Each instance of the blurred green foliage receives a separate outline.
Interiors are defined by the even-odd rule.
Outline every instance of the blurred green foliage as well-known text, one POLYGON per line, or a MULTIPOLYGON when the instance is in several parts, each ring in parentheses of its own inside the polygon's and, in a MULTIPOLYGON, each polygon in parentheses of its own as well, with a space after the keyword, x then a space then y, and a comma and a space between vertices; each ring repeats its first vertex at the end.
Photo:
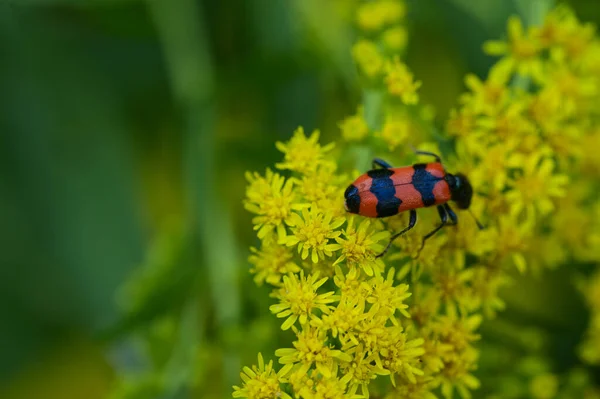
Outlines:
MULTIPOLYGON (((270 330, 267 291, 254 286, 247 272, 247 248, 255 242, 248 214, 242 209, 246 170, 262 170, 279 159, 273 142, 288 138, 298 125, 322 130, 326 142, 344 116, 352 113, 362 93, 349 52, 355 35, 350 18, 354 1, 293 0, 149 1, 4 0, 0 4, 0 218, 2 222, 0 263, 0 398, 105 397, 123 374, 139 371, 148 388, 141 397, 228 397, 241 365, 253 362, 257 351, 271 352, 290 337, 270 330), (166 380, 152 379, 160 373, 166 380)), ((443 120, 463 89, 462 77, 469 70, 482 76, 493 61, 481 53, 481 43, 500 34, 510 13, 527 13, 527 1, 425 0, 409 2, 410 39, 407 62, 423 84, 422 99, 436 108, 438 120, 443 120)), ((545 336, 545 345, 567 370, 576 361, 572 351, 587 320, 577 294, 559 285, 564 276, 557 272, 508 292, 508 303, 531 304, 510 312, 484 333, 518 348, 526 347, 515 334, 515 322, 531 325, 534 342, 545 336)), ((583 21, 600 22, 600 6, 594 1, 579 0, 570 2, 583 21)), ((497 352, 499 360, 489 366, 510 365, 514 359, 497 352)), ((127 384, 116 390, 126 397, 127 384)))

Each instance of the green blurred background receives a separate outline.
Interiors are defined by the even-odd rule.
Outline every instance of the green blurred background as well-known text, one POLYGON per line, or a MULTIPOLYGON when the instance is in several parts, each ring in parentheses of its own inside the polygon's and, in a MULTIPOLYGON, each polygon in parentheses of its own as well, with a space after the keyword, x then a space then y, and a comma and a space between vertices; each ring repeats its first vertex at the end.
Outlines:
MULTIPOLYGON (((355 111, 363 93, 349 51, 357 34, 352 22, 356 1, 286 0, 161 1, 105 0, 4 0, 0 2, 0 243, 0 398, 78 398, 127 397, 127 376, 136 374, 149 390, 138 397, 228 397, 242 364, 252 363, 259 349, 270 355, 279 342, 289 346, 289 335, 274 336, 268 314, 268 289, 253 285, 246 260, 249 246, 256 243, 249 216, 242 206, 246 170, 262 170, 280 159, 273 142, 287 139, 298 125, 322 130, 325 142, 337 138, 339 120, 355 111)), ((463 87, 463 75, 470 71, 484 77, 493 60, 481 54, 484 40, 501 37, 508 14, 519 13, 528 19, 529 1, 407 0, 409 39, 407 62, 423 84, 422 100, 435 106, 437 122, 442 123, 463 87)), ((600 7, 595 0, 570 1, 582 21, 600 22, 600 7)), ((573 338, 576 342, 585 320, 580 321, 573 338)))

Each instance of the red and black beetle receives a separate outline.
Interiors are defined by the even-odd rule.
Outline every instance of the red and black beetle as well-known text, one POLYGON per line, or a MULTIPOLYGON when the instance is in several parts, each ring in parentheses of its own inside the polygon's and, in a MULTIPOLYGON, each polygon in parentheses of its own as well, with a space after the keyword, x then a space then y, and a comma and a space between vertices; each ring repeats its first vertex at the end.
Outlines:
MULTIPOLYGON (((409 225, 403 230, 391 236, 390 240, 384 251, 376 257, 383 256, 388 250, 394 240, 414 227, 417 220, 416 209, 436 205, 442 223, 423 237, 423 243, 447 224, 453 225, 458 223, 458 218, 448 204, 450 200, 456 203, 458 209, 468 209, 471 203, 473 192, 472 186, 466 176, 460 173, 454 175, 446 172, 438 155, 428 152, 415 150, 416 154, 434 156, 436 161, 431 163, 421 163, 399 168, 393 168, 386 161, 376 158, 372 161, 373 169, 358 177, 345 191, 345 207, 348 212, 358 214, 366 217, 377 218, 392 216, 404 211, 410 211, 409 225)), ((483 228, 480 223, 476 221, 479 228, 483 228)))

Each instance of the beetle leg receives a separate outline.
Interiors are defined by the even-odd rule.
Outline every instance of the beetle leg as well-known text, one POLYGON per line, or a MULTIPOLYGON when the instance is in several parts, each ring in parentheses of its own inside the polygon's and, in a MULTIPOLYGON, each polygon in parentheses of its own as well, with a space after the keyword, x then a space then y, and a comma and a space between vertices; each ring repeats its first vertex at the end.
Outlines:
POLYGON ((376 258, 383 257, 381 256, 385 255, 391 246, 394 240, 408 231, 414 227, 417 221, 417 214, 415 209, 411 210, 410 211, 409 225, 406 228, 399 232, 391 236, 389 241, 383 252, 376 256, 376 258))
POLYGON ((390 164, 383 160, 379 158, 374 158, 372 162, 372 168, 375 169, 378 167, 385 169, 389 169, 393 167, 390 164))
POLYGON ((447 203, 446 202, 443 206, 450 219, 451 223, 448 224, 453 225, 459 224, 458 223, 458 218, 457 216, 447 203))
POLYGON ((426 240, 431 237, 447 224, 448 219, 448 215, 443 205, 438 205, 437 207, 441 220, 441 224, 437 226, 434 230, 427 234, 423 237, 421 246, 417 254, 417 258, 420 253, 424 247, 425 243, 426 240))

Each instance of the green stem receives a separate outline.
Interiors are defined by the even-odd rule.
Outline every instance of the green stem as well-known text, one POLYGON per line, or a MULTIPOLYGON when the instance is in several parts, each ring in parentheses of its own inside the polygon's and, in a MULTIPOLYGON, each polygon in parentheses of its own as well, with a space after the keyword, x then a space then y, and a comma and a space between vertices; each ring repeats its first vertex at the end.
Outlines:
POLYGON ((546 15, 554 5, 554 0, 514 0, 516 8, 517 8, 525 26, 538 26, 542 24, 546 15))
MULTIPOLYGON (((162 45, 174 96, 182 115, 184 144, 183 169, 188 195, 189 229, 191 239, 199 238, 201 250, 200 267, 205 266, 208 274, 208 284, 200 280, 197 285, 197 297, 190 300, 197 301, 202 294, 202 285, 208 285, 215 311, 217 326, 223 336, 226 330, 238 327, 240 316, 240 298, 237 281, 237 267, 240 263, 233 231, 230 212, 218 198, 216 176, 216 146, 214 121, 214 92, 215 88, 213 67, 206 37, 202 11, 195 0, 164 1, 160 0, 148 0, 148 5, 162 45)), ((240 363, 238 354, 225 343, 224 352, 225 384, 230 386, 237 382, 240 363)), ((196 242, 190 242, 191 248, 196 248, 196 242)))

